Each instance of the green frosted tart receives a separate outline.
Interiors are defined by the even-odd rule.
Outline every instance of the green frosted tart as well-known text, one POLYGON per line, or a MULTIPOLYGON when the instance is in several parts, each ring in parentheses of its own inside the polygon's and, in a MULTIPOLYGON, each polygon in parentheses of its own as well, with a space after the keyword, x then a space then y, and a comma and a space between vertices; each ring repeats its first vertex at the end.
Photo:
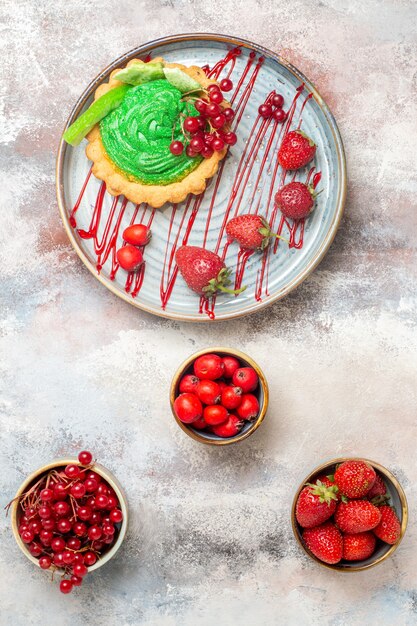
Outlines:
POLYGON ((181 116, 198 116, 197 112, 193 105, 181 100, 182 93, 165 79, 159 79, 129 89, 121 104, 100 122, 100 131, 102 143, 109 158, 128 179, 146 184, 165 185, 180 181, 200 164, 202 157, 188 157, 184 151, 180 156, 171 154, 169 147, 173 139, 182 139, 181 116))

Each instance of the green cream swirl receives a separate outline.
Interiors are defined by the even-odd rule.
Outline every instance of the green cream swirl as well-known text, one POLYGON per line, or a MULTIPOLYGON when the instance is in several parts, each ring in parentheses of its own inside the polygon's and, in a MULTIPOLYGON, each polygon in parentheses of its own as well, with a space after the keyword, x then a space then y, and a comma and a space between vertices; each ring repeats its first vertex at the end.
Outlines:
POLYGON ((199 115, 194 106, 181 100, 182 93, 166 80, 162 79, 149 82, 129 89, 121 105, 106 116, 100 123, 100 132, 103 145, 109 158, 126 177, 133 181, 151 185, 166 185, 180 181, 198 166, 203 158, 199 156, 189 158, 184 152, 180 155, 173 155, 168 148, 172 140, 183 140, 180 122, 180 113, 194 116, 199 115))

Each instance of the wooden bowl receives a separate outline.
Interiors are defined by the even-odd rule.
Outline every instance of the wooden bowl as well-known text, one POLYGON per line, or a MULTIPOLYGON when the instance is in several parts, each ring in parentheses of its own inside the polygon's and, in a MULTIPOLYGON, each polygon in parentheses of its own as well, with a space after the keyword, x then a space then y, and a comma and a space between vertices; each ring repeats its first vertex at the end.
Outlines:
POLYGON ((268 385, 264 374, 260 367, 251 357, 240 351, 232 348, 224 347, 214 347, 202 350, 193 354, 184 361, 179 367, 174 375, 171 386, 170 393, 170 399, 171 409, 175 420, 182 430, 189 436, 198 442, 211 445, 222 446, 233 444, 242 441, 254 433, 259 427, 264 419, 268 407, 269 397, 268 385), (228 438, 222 438, 212 433, 195 429, 191 424, 186 424, 179 420, 174 410, 174 402, 179 393, 179 384, 182 377, 188 373, 192 373, 192 367, 195 360, 202 355, 213 353, 223 356, 232 356, 238 359, 241 363, 243 367, 252 367, 257 373, 259 380, 259 384, 258 388, 255 392, 258 398, 260 410, 258 415, 254 421, 250 422, 246 422, 241 431, 235 436, 228 438))

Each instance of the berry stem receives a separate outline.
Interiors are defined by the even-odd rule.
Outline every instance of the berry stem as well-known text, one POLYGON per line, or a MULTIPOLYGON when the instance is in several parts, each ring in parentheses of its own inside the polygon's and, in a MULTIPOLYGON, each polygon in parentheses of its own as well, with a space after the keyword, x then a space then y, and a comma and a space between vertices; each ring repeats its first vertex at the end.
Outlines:
POLYGON ((218 285, 217 287, 219 291, 221 291, 225 293, 236 295, 246 290, 247 286, 244 286, 238 289, 229 289, 221 285, 218 285))

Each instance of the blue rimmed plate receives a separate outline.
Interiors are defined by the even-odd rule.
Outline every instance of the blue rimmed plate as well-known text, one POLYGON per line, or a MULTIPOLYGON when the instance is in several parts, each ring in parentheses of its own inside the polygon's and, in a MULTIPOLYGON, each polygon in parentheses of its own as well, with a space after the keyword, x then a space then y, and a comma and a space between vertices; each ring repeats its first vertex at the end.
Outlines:
POLYGON ((227 320, 254 312, 285 296, 308 276, 323 258, 335 235, 342 215, 346 191, 346 166, 341 138, 331 113, 314 87, 301 73, 278 56, 258 45, 244 40, 214 34, 190 34, 164 38, 141 46, 118 58, 90 84, 73 109, 67 123, 71 124, 90 104, 97 86, 107 80, 111 71, 126 64, 130 59, 164 57, 167 61, 203 67, 215 78, 231 77, 234 87, 226 96, 237 113, 234 122, 238 139, 201 196, 190 196, 181 204, 155 209, 110 196, 102 183, 91 174, 91 165, 85 154, 85 142, 74 148, 61 141, 57 161, 57 196, 62 219, 72 244, 86 266, 112 292, 137 307, 160 316, 187 321, 227 320), (206 302, 188 289, 175 267, 175 250, 185 242, 191 245, 204 246, 223 256, 237 286, 246 285, 246 291, 235 297, 222 294, 206 302), (271 244, 265 253, 242 254, 236 244, 228 245, 225 230, 227 219, 244 212, 257 212, 267 218, 273 229, 289 241, 271 244), (285 220, 274 206, 274 196, 279 187, 293 179, 311 183, 319 191, 314 212, 304 221, 285 220), (277 162, 277 152, 285 132, 299 127, 316 142, 317 148, 315 160, 296 174, 283 172, 277 162), (115 250, 122 245, 122 231, 132 222, 151 225, 153 238, 144 253, 145 263, 137 274, 128 274, 116 265, 115 250), (273 91, 283 95, 288 118, 283 124, 259 117, 258 108, 273 91))

